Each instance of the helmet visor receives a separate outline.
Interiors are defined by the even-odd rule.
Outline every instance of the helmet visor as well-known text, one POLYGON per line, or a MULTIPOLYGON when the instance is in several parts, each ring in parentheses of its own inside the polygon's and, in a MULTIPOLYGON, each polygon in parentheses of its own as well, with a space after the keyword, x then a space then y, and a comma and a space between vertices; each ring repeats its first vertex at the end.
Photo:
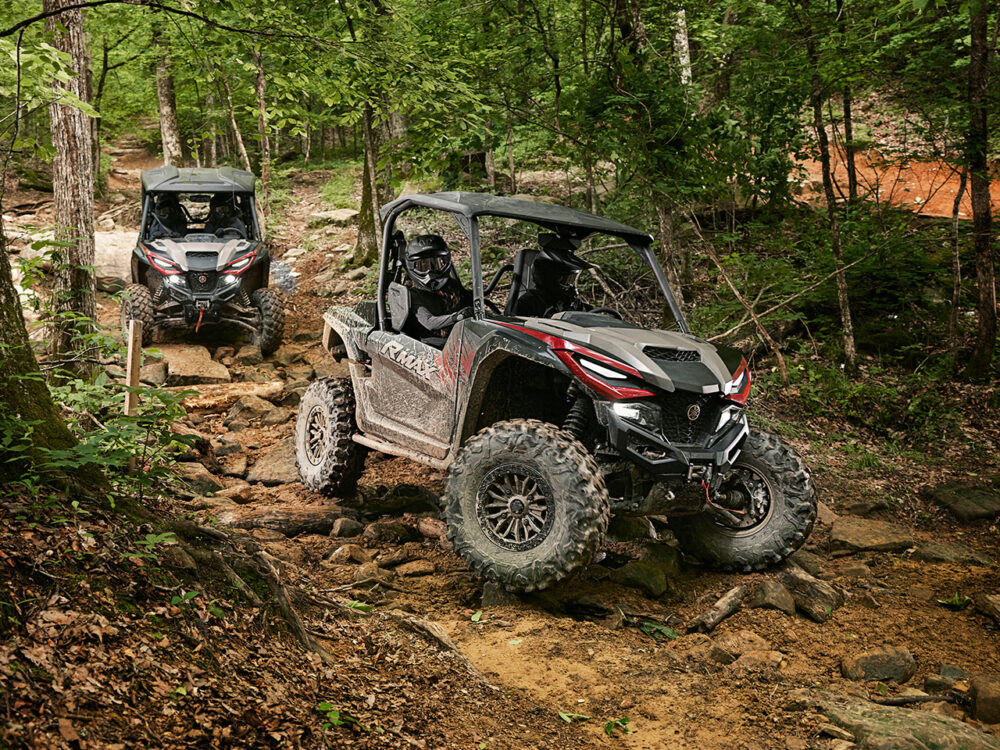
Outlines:
POLYGON ((448 258, 442 256, 414 259, 412 263, 413 270, 419 273, 438 273, 445 270, 448 266, 449 262, 448 258))

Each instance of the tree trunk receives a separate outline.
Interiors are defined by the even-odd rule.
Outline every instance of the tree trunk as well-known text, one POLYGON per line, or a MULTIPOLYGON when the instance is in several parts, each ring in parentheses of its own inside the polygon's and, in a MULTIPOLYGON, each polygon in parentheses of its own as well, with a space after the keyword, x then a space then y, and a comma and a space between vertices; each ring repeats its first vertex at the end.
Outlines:
POLYGON ((225 73, 221 65, 217 66, 224 89, 230 125, 241 161, 245 171, 252 171, 250 160, 240 131, 235 116, 234 108, 231 90, 225 73))
POLYGON ((152 29, 152 45, 156 53, 155 72, 162 147, 164 163, 170 165, 181 165, 183 160, 182 147, 177 118, 174 84, 171 72, 171 57, 169 41, 164 34, 159 23, 154 22, 152 29))
POLYGON ((484 144, 485 160, 485 166, 488 183, 492 191, 496 191, 496 167, 494 157, 494 145, 495 147, 491 118, 486 125, 486 136, 484 144))
MULTIPOLYGON (((830 149, 822 114, 823 94, 819 71, 819 57, 812 34, 812 29, 807 26, 805 30, 807 53, 812 70, 810 100, 813 112, 813 125, 818 139, 823 183, 831 234, 831 245, 835 264, 837 293, 843 329, 844 351, 847 365, 851 369, 855 369, 857 357, 846 277, 843 268, 843 259, 838 212, 832 176, 830 149)), ((808 17, 809 9, 804 4, 804 12, 808 17)))
POLYGON ((961 296, 961 264, 959 240, 959 215, 962 199, 966 188, 968 175, 968 165, 964 165, 960 174, 960 184, 953 204, 951 234, 951 240, 953 275, 953 292, 949 323, 949 338, 953 346, 957 346, 959 339, 958 324, 961 296))
MULTIPOLYGON (((36 462, 41 459, 43 449, 60 450, 71 448, 77 441, 66 426, 40 372, 30 345, 24 322, 20 300, 13 282, 3 229, 0 224, 0 422, 11 420, 20 425, 34 424, 30 431, 24 426, 24 432, 31 445, 31 450, 22 458, 36 462)), ((4 449, 0 446, 0 486, 17 479, 25 467, 23 460, 11 461, 14 455, 4 455, 4 449)), ((100 472, 90 465, 75 470, 75 478, 83 485, 93 487, 101 486, 103 482, 100 472)), ((69 25, 73 24, 73 15, 79 16, 80 10, 60 15, 69 25)))
MULTIPOLYGON (((76 108, 55 102, 50 105, 50 126, 55 155, 53 159, 53 178, 55 238, 68 244, 58 249, 52 297, 54 320, 51 350, 54 360, 75 347, 77 335, 94 332, 96 287, 93 271, 95 252, 94 241, 93 134, 89 117, 76 108)), ((89 56, 87 52, 81 10, 71 10, 46 20, 46 30, 53 35, 54 46, 69 56, 72 66, 79 74, 64 83, 53 82, 55 91, 68 90, 87 102, 88 87, 85 80, 89 69, 89 56)), ((70 0, 45 0, 44 9, 50 11, 70 4, 70 0)), ((78 370, 87 371, 82 365, 78 370)))
MULTIPOLYGON (((671 287, 679 304, 683 309, 684 301, 684 291, 681 286, 676 265, 674 231, 674 214, 669 204, 664 199, 656 202, 656 209, 658 220, 661 262, 671 287)), ((671 314, 668 309, 666 314, 669 318, 671 314)))
POLYGON ((857 176, 853 135, 852 94, 851 89, 848 85, 843 91, 844 142, 848 183, 848 197, 850 202, 855 202, 857 198, 857 176))
POLYGON ((211 85, 207 85, 205 99, 210 131, 206 143, 206 161, 209 167, 217 167, 218 154, 217 149, 218 125, 217 111, 215 104, 215 99, 211 91, 211 85))
POLYGON ((374 200, 375 189, 370 163, 367 157, 364 161, 361 204, 358 219, 358 232, 355 244, 351 254, 345 261, 345 265, 354 267, 373 265, 379 257, 379 244, 378 219, 375 209, 376 200, 374 200))
POLYGON ((507 112, 506 135, 506 146, 511 194, 516 194, 518 189, 517 176, 513 146, 512 117, 512 113, 508 105, 507 112))
POLYGON ((987 39, 987 25, 988 5, 986 0, 973 0, 970 5, 971 23, 971 45, 969 75, 969 107, 970 121, 967 147, 970 176, 970 194, 972 206, 974 246, 978 291, 978 324, 975 342, 965 375, 974 381, 987 380, 996 347, 997 323, 995 272, 991 244, 991 221, 990 180, 987 161, 988 145, 987 95, 989 50, 987 39))
POLYGON ((690 85, 692 81, 692 69, 690 55, 690 47, 686 19, 686 11, 682 8, 675 13, 674 43, 675 51, 677 55, 681 73, 681 83, 685 85, 690 85))
POLYGON ((270 145, 267 130, 267 111, 265 95, 265 72, 263 66, 261 51, 255 49, 252 53, 253 62, 256 68, 256 83, 255 87, 258 105, 258 125, 261 153, 261 165, 260 169, 263 205, 263 212, 265 221, 269 211, 271 158, 270 145))

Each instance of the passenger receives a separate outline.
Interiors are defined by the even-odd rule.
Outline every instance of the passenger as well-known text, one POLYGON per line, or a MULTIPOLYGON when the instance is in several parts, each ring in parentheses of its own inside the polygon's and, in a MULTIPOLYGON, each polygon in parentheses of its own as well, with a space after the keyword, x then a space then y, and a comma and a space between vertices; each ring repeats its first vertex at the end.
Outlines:
POLYGON ((176 195, 172 193, 165 193, 156 197, 154 207, 152 211, 149 234, 150 239, 181 237, 187 233, 187 223, 182 209, 176 195))
POLYGON ((580 272, 593 267, 574 253, 579 244, 554 234, 540 233, 538 239, 542 249, 531 265, 528 288, 519 295, 515 308, 515 314, 526 317, 549 317, 564 311, 585 311, 592 308, 580 299, 576 285, 580 272))

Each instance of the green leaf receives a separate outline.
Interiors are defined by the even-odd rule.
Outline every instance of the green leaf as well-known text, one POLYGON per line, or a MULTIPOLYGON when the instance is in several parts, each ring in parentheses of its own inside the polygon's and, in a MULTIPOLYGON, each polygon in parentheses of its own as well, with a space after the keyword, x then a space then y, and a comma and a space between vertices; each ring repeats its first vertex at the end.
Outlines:
POLYGON ((470 617, 471 621, 477 623, 481 622, 483 613, 482 609, 478 611, 470 617))
POLYGON ((587 720, 591 718, 590 716, 580 714, 563 712, 558 712, 558 717, 567 723, 572 723, 575 721, 583 721, 587 720))

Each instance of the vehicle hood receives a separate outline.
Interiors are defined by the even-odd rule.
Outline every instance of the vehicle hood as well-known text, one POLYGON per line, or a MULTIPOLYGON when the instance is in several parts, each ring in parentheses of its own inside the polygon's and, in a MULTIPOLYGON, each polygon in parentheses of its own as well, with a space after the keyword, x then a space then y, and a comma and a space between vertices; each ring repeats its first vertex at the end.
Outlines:
POLYGON ((168 239, 159 239, 142 243, 153 251, 169 258, 178 264, 183 271, 196 270, 221 270, 233 260, 249 251, 259 244, 255 241, 239 239, 233 239, 223 242, 204 242, 168 239))
POLYGON ((574 312, 561 314, 551 318, 526 318, 525 327, 589 348, 635 368, 646 382, 668 391, 682 390, 704 393, 724 392, 737 376, 744 359, 740 352, 729 347, 717 346, 691 335, 666 330, 642 328, 604 315, 574 312))

